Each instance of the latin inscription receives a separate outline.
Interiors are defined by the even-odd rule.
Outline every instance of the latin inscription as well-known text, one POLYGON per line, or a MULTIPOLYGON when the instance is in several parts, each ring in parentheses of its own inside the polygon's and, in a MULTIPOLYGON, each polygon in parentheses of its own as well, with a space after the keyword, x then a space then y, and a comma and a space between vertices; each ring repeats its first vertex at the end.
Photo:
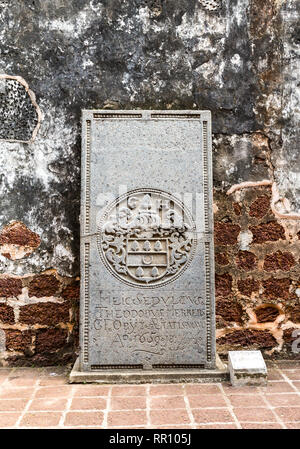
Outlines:
POLYGON ((168 351, 182 351, 190 347, 198 352, 202 352, 203 343, 201 335, 203 334, 203 319, 205 315, 205 301, 201 296, 184 292, 173 292, 161 294, 122 293, 106 291, 99 291, 99 300, 95 304, 95 313, 93 319, 93 341, 100 352, 104 336, 110 339, 112 347, 123 348, 133 353, 143 352, 151 354, 163 355, 168 351))

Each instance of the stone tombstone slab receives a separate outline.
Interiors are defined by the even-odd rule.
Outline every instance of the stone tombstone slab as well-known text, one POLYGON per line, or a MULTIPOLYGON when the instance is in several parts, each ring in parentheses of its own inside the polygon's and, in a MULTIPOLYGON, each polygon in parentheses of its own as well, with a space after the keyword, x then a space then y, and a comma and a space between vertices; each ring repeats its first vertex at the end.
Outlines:
POLYGON ((215 368, 214 272, 213 257, 211 131, 210 111, 128 111, 84 110, 82 118, 82 186, 81 209, 81 277, 80 370, 85 371, 120 369, 215 368))

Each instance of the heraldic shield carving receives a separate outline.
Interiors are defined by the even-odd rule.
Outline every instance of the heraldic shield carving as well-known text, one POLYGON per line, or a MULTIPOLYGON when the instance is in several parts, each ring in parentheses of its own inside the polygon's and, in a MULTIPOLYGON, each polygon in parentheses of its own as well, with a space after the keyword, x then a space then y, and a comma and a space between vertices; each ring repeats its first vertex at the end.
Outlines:
POLYGON ((176 279, 189 265, 193 257, 197 242, 195 224, 191 215, 182 202, 169 193, 154 189, 141 188, 122 195, 109 205, 102 217, 98 229, 97 242, 100 255, 104 264, 112 274, 122 281, 130 285, 149 288, 166 284, 176 279))

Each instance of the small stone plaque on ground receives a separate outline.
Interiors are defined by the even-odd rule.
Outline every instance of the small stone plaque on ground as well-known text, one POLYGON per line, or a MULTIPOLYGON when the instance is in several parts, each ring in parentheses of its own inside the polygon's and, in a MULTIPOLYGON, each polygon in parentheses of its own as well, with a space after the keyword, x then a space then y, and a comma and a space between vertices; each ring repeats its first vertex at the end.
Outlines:
POLYGON ((83 115, 82 187, 81 208, 81 341, 80 368, 83 372, 110 369, 126 369, 215 368, 214 275, 213 254, 211 141, 211 120, 209 111, 127 111, 85 110, 83 115))
POLYGON ((253 351, 229 351, 228 356, 228 364, 230 375, 230 379, 233 386, 254 385, 262 385, 266 384, 267 380, 267 370, 265 362, 262 355, 260 351, 255 350, 253 351))

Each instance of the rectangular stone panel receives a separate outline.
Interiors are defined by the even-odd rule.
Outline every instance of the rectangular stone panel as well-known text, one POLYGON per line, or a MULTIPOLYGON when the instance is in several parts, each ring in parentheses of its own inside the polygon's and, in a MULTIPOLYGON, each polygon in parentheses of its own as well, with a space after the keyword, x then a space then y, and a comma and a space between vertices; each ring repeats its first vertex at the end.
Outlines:
POLYGON ((212 183, 211 148, 211 120, 209 111, 126 111, 84 110, 82 118, 82 183, 81 206, 81 271, 80 368, 84 371, 130 368, 215 368, 214 269, 213 258, 212 183))

